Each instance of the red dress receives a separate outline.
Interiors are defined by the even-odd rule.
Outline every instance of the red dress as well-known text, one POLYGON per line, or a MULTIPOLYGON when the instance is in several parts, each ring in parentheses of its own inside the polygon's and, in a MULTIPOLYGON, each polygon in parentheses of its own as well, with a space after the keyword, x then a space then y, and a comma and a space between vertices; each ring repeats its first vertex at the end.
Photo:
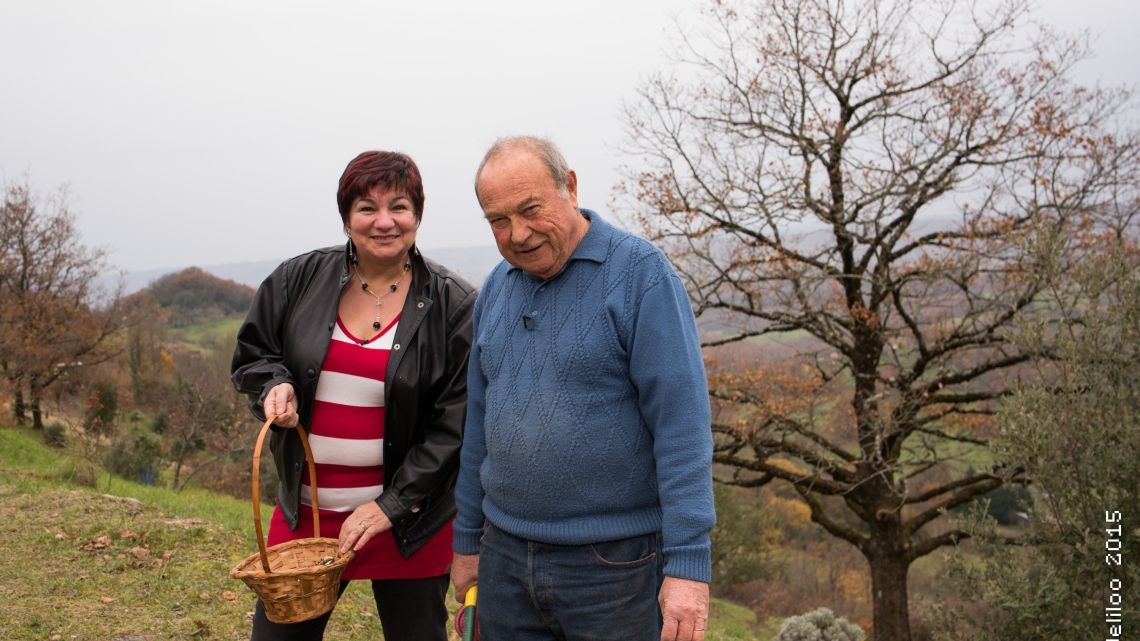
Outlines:
MULTIPOLYGON (((384 379, 398 318, 365 343, 349 334, 338 318, 318 382, 309 434, 318 481, 322 536, 337 538, 344 522, 357 506, 375 500, 383 491, 384 379)), ((342 580, 427 578, 445 574, 452 557, 452 527, 450 522, 406 560, 399 552, 391 530, 380 533, 369 540, 343 572, 342 580)), ((306 466, 302 477, 300 519, 297 530, 290 530, 279 508, 274 510, 267 539, 269 545, 314 536, 313 529, 309 472, 306 466)))

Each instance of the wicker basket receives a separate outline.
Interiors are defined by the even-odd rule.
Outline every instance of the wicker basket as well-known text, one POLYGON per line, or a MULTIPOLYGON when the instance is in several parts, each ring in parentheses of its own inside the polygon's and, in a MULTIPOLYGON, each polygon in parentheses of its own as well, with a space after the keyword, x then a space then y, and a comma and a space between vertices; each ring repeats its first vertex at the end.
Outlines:
POLYGON ((313 456, 304 430, 300 425, 296 427, 304 448, 308 464, 312 493, 312 509, 315 538, 298 539, 266 548, 260 513, 259 470, 263 442, 275 417, 270 417, 264 425, 256 443, 253 461, 252 485, 254 520, 259 552, 248 557, 230 571, 230 575, 245 582, 261 598, 268 620, 277 623, 296 623, 314 618, 332 610, 337 602, 342 571, 356 554, 350 549, 346 555, 338 554, 338 538, 321 538, 318 507, 318 492, 313 456), (334 559, 330 565, 316 565, 321 558, 330 556, 334 559))

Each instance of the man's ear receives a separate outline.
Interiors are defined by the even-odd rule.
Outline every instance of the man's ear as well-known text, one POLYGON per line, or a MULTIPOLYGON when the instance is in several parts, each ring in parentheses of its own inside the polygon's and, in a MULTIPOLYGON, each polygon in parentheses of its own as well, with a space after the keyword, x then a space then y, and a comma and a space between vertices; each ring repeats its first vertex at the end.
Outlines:
POLYGON ((566 190, 568 195, 567 199, 576 211, 578 209, 577 186, 577 181, 576 174, 572 169, 567 172, 566 190))

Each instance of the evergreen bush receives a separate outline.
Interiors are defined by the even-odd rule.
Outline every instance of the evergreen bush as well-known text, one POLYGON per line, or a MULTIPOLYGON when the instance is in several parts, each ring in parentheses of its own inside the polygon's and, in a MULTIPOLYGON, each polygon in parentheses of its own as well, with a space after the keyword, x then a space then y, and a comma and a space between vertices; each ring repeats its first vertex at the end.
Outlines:
POLYGON ((806 614, 787 618, 773 641, 859 641, 864 638, 864 632, 857 626, 849 622, 844 618, 836 618, 833 612, 826 608, 820 608, 806 614))

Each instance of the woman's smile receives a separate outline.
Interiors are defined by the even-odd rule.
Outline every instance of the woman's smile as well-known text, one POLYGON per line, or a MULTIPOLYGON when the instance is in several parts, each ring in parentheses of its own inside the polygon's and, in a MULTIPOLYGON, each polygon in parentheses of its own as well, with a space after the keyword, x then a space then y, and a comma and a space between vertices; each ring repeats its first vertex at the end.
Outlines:
POLYGON ((353 203, 346 226, 361 259, 380 267, 402 264, 415 241, 418 222, 412 202, 408 196, 400 191, 377 185, 353 203))

